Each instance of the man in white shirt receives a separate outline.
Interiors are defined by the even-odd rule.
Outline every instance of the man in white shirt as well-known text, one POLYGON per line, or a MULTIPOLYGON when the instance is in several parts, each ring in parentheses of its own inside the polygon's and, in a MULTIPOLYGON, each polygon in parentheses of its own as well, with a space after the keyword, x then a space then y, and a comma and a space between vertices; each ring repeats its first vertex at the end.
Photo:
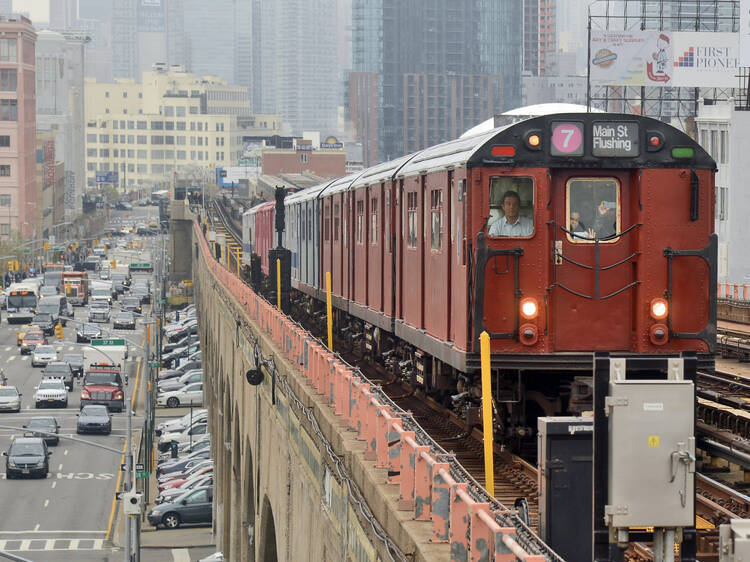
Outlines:
POLYGON ((502 236, 525 237, 533 235, 533 223, 530 219, 520 216, 520 196, 514 191, 510 190, 504 193, 502 200, 502 208, 504 212, 504 216, 494 222, 490 227, 488 234, 493 237, 502 236))

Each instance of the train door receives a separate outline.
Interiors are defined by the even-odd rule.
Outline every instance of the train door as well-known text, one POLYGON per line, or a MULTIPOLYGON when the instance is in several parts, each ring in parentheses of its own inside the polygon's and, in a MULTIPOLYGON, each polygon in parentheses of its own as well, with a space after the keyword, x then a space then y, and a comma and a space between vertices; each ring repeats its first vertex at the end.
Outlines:
POLYGON ((421 329, 423 325, 423 307, 424 279, 423 274, 424 212, 422 211, 424 202, 424 176, 418 176, 405 179, 403 184, 402 203, 403 244, 402 275, 402 286, 400 294, 404 321, 407 325, 421 329))
POLYGON ((631 202, 637 201, 638 193, 632 186, 629 172, 617 171, 557 170, 552 177, 552 196, 554 207, 554 219, 552 227, 553 261, 551 291, 551 336, 555 351, 596 350, 625 350, 630 348, 633 331, 633 306, 637 269, 635 246, 637 225, 632 221, 635 214, 631 202))

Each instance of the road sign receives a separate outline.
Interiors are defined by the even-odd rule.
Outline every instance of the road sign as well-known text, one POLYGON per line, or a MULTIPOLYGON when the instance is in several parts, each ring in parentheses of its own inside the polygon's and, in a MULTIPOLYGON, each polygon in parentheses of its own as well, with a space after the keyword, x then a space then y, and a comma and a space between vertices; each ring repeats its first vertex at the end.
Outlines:
POLYGON ((91 339, 91 345, 95 347, 98 346, 125 346, 126 344, 125 339, 91 339))
POLYGON ((126 463, 122 463, 121 466, 121 471, 127 471, 127 465, 126 463))
POLYGON ((149 362, 148 366, 151 368, 158 368, 160 367, 160 363, 157 361, 153 362, 149 362))
POLYGON ((137 472, 136 473, 136 478, 139 479, 145 479, 149 477, 150 476, 150 472, 146 471, 139 471, 137 472))
POLYGON ((24 253, 27 254, 31 253, 30 252, 30 249, 26 248, 28 249, 24 249, 24 253))
POLYGON ((143 463, 136 463, 135 468, 136 471, 144 471, 145 467, 143 463))

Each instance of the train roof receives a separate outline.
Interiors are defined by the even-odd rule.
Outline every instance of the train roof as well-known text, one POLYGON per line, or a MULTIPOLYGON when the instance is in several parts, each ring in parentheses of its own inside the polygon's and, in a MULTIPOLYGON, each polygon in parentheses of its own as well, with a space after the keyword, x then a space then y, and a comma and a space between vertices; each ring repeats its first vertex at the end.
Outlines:
POLYGON ((691 137, 670 125, 649 117, 626 114, 586 113, 563 113, 542 115, 471 136, 461 138, 428 148, 416 154, 399 172, 398 176, 407 176, 437 169, 446 169, 459 166, 471 167, 492 165, 516 167, 625 169, 630 168, 696 168, 716 170, 716 164, 712 157, 691 137), (577 149, 570 150, 561 131, 571 134, 577 149), (535 148, 527 144, 527 138, 533 134, 537 135, 540 142, 535 148), (655 139, 657 145, 650 144, 655 139))
POLYGON ((400 168, 416 155, 421 153, 413 153, 396 159, 373 166, 364 170, 358 178, 352 182, 351 187, 356 188, 362 186, 371 185, 390 180, 399 172, 400 168))
POLYGON ((247 215, 253 215, 263 208, 269 204, 274 204, 275 206, 275 201, 266 201, 255 205, 244 211, 242 214, 243 217, 247 215))
POLYGON ((367 171, 373 169, 368 167, 368 169, 351 174, 337 179, 330 183, 323 192, 326 196, 332 195, 343 191, 347 191, 360 175, 367 171))

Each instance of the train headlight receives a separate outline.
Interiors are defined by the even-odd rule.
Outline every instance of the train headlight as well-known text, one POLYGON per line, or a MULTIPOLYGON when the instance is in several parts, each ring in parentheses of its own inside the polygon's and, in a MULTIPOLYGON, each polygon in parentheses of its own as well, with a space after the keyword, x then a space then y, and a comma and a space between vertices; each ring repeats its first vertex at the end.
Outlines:
POLYGON ((521 315, 525 318, 530 320, 536 318, 538 314, 538 305, 536 300, 532 298, 525 298, 521 300, 520 305, 521 315))
POLYGON ((662 298, 654 298, 651 302, 650 309, 650 313, 652 317, 656 320, 662 320, 666 318, 668 314, 668 304, 666 300, 662 298))

